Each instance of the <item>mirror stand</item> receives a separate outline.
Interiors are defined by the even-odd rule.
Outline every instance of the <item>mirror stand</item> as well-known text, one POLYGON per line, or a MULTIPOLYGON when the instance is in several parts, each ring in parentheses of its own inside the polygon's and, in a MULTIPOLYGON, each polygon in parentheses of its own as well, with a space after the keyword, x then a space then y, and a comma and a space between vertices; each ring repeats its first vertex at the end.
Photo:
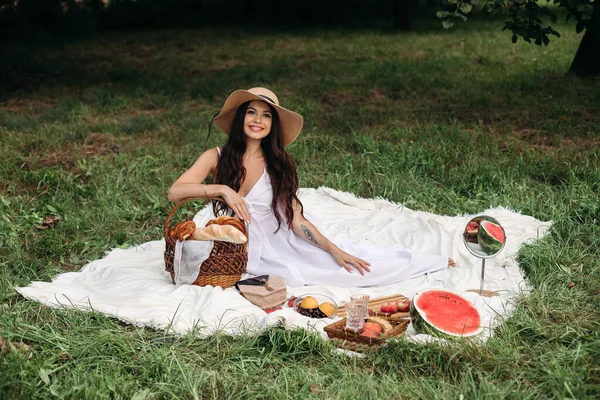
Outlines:
POLYGON ((480 291, 480 295, 483 291, 484 280, 485 274, 485 258, 484 258, 480 261, 482 261, 481 270, 481 274, 480 291))
POLYGON ((485 272, 485 258, 482 258, 481 271, 481 279, 480 286, 479 290, 475 289, 471 289, 467 290, 467 292, 471 292, 478 293, 480 296, 485 297, 490 297, 499 296, 499 295, 496 291, 484 290, 483 288, 484 284, 485 272))

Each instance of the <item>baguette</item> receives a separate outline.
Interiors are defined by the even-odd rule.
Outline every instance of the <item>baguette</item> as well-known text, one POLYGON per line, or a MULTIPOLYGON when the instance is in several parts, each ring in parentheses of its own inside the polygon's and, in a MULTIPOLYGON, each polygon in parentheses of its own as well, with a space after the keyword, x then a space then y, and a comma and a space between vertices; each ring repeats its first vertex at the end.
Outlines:
POLYGON ((240 230, 233 226, 229 225, 224 225, 212 224, 204 228, 199 228, 194 231, 192 236, 194 240, 208 240, 223 241, 238 244, 243 244, 247 242, 248 238, 240 230))
POLYGON ((236 228, 246 236, 248 235, 245 223, 237 218, 228 216, 222 216, 213 219, 209 221, 206 225, 206 227, 210 226, 214 224, 219 225, 224 225, 222 226, 228 225, 232 226, 236 228))

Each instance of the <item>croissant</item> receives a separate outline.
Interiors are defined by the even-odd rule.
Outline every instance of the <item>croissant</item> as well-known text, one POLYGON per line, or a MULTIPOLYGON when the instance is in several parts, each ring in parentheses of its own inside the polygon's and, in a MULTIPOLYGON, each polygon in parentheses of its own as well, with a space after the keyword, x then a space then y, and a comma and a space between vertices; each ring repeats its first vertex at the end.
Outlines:
POLYGON ((238 244, 243 244, 247 242, 248 238, 240 230, 233 226, 229 225, 224 225, 212 224, 204 228, 195 229, 193 233, 192 238, 196 240, 212 240, 223 241, 238 244))
POLYGON ((228 225, 232 226, 236 228, 246 236, 248 235, 247 231, 246 226, 244 222, 234 217, 226 216, 222 216, 213 219, 207 222, 206 227, 214 224, 221 225, 228 225))
POLYGON ((192 221, 182 221, 175 227, 175 231, 174 232, 175 236, 179 241, 183 241, 185 240, 193 234, 196 228, 196 224, 192 221))

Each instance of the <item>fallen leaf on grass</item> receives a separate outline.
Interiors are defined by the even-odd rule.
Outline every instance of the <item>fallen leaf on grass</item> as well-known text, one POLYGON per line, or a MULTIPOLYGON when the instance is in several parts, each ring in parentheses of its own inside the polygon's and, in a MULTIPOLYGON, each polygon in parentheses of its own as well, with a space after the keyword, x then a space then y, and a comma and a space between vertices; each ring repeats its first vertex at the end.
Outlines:
MULTIPOLYGON (((12 347, 13 347, 21 352, 25 353, 30 351, 31 347, 23 342, 19 342, 15 341, 16 342, 12 342, 12 347)), ((1 336, 0 337, 0 353, 2 353, 6 351, 9 351, 11 347, 11 344, 8 339, 6 339, 1 336)))
POLYGON ((12 343, 15 348, 23 352, 29 352, 31 348, 30 346, 22 342, 14 342, 12 343))
POLYGON ((47 216, 42 220, 42 224, 36 226, 36 229, 41 230, 45 230, 51 228, 55 228, 61 220, 61 218, 57 216, 47 216))
POLYGON ((316 384, 312 384, 310 387, 310 391, 315 394, 317 394, 317 395, 321 393, 321 391, 318 385, 316 384))

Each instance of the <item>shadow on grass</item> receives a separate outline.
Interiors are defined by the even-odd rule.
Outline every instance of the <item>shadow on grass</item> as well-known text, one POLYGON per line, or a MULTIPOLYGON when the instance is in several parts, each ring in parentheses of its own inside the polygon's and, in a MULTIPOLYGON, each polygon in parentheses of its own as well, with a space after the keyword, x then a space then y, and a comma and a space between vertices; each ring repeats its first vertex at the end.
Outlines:
POLYGON ((41 91, 51 98, 53 92, 76 99, 83 104, 105 108, 117 97, 132 98, 162 96, 174 102, 198 99, 215 103, 215 109, 203 110, 208 114, 214 113, 225 95, 236 88, 261 85, 279 88, 283 86, 296 98, 296 108, 321 126, 372 127, 389 120, 390 113, 400 121, 418 120, 422 122, 457 121, 472 124, 507 123, 516 129, 563 130, 567 136, 591 136, 600 123, 598 89, 600 82, 595 79, 564 78, 553 66, 545 64, 538 68, 518 68, 513 62, 531 62, 520 56, 510 60, 496 54, 483 54, 449 40, 450 34, 431 36, 432 48, 420 49, 407 41, 418 41, 428 30, 394 34, 379 51, 382 32, 318 31, 257 36, 259 44, 254 44, 253 32, 238 30, 215 30, 112 33, 93 40, 74 42, 68 45, 52 44, 45 47, 6 47, 0 63, 0 100, 18 112, 19 99, 41 91), (271 47, 277 40, 284 43, 282 52, 271 47), (394 51, 397 42, 407 46, 394 51), (445 39, 450 46, 436 43, 445 39))
MULTIPOLYGON (((64 37, 56 37, 40 33, 30 37, 24 34, 7 43, 0 42, 0 51, 3 55, 0 59, 0 101, 14 97, 24 93, 37 91, 41 85, 70 86, 84 87, 109 82, 117 83, 127 81, 134 86, 137 81, 143 80, 143 73, 129 63, 130 54, 127 48, 137 44, 141 46, 157 44, 165 40, 185 51, 190 51, 190 44, 179 41, 177 30, 150 27, 131 29, 113 29, 100 33, 94 38, 90 38, 89 34, 64 37), (94 58, 82 53, 79 57, 71 55, 64 57, 70 46, 91 42, 93 46, 106 41, 117 43, 112 59, 105 60, 110 64, 105 72, 90 68, 89 60, 94 58)), ((254 36, 277 36, 317 38, 332 32, 344 35, 374 34, 383 36, 407 33, 422 35, 445 32, 441 25, 441 20, 435 16, 435 10, 419 8, 411 20, 411 31, 400 31, 395 29, 390 15, 383 17, 367 12, 363 18, 357 18, 344 22, 307 21, 297 17, 289 22, 262 16, 262 23, 257 23, 254 19, 250 24, 247 18, 221 19, 217 17, 199 23, 192 28, 204 32, 211 30, 218 33, 220 40, 235 39, 254 36)), ((474 33, 481 30, 480 23, 492 23, 499 27, 502 18, 494 17, 478 12, 471 15, 471 20, 479 23, 460 24, 460 31, 474 33)))

